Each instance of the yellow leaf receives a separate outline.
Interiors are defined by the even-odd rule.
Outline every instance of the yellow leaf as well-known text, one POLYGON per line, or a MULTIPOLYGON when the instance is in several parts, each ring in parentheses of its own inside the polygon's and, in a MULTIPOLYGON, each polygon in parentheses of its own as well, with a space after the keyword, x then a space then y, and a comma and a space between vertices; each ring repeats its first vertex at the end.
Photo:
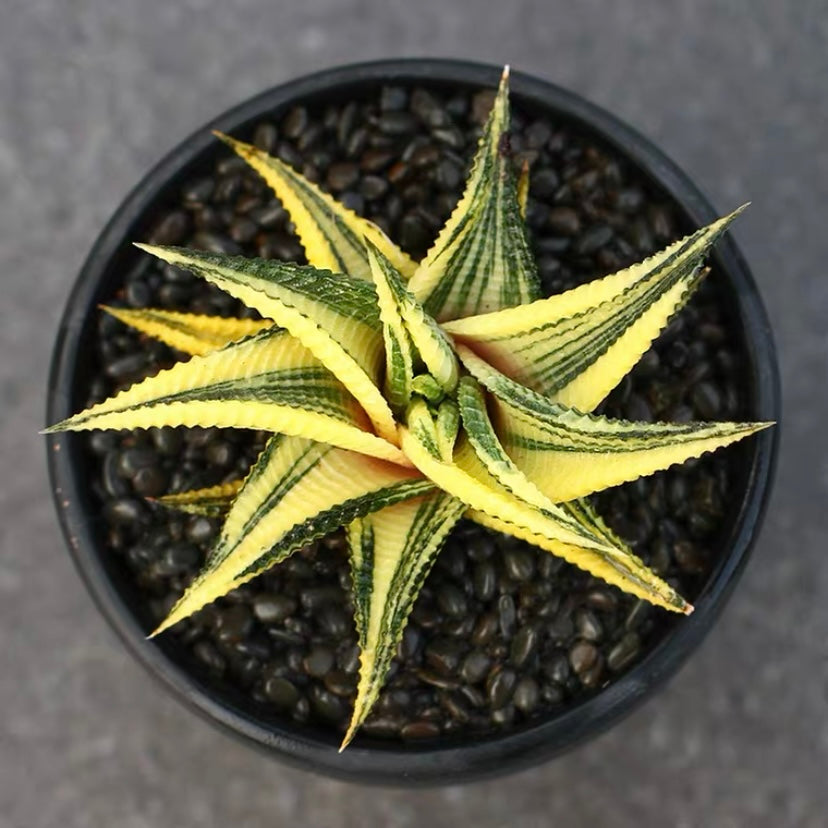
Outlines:
POLYGON ((233 427, 258 429, 306 437, 405 464, 407 460, 395 446, 371 433, 363 410, 352 396, 313 355, 285 330, 269 329, 255 336, 200 357, 194 357, 139 383, 51 428, 49 432, 73 430, 142 428, 169 426, 233 427))
POLYGON ((504 448, 515 464, 551 501, 558 503, 575 499, 644 476, 732 443, 767 427, 771 423, 636 423, 585 414, 556 404, 534 391, 518 384, 496 371, 461 345, 459 352, 465 366, 495 396, 497 433, 504 448))
POLYGON ((432 492, 424 496, 386 507, 353 522, 348 529, 356 620, 360 646, 360 679, 352 718, 340 750, 348 744, 370 711, 382 686, 420 588, 449 532, 463 513, 463 504, 441 492, 432 492))
POLYGON ((137 246, 171 264, 185 268, 206 279, 285 328, 320 360, 355 397, 364 408, 379 436, 390 442, 396 441, 396 427, 391 409, 378 387, 384 363, 383 337, 374 286, 363 281, 308 267, 269 260, 225 256, 197 251, 144 245, 137 246))
POLYGON ((194 514, 215 517, 226 513, 240 490, 242 483, 241 479, 200 489, 165 495, 157 498, 150 498, 163 506, 194 514))
POLYGON ((288 212, 306 252, 307 261, 315 267, 368 280, 372 279, 363 241, 366 237, 382 252, 405 277, 409 279, 417 265, 386 236, 379 227, 344 206, 288 165, 253 146, 216 132, 217 136, 229 146, 265 179, 288 212))
POLYGON ((464 194, 426 257, 420 264, 409 282, 409 289, 432 317, 441 322, 521 304, 536 299, 541 293, 535 263, 530 251, 524 224, 521 218, 518 191, 508 151, 507 133, 509 122, 508 67, 504 72, 494 105, 483 132, 464 194))
POLYGON ((102 306, 103 310, 128 325, 151 337, 159 340, 171 347, 192 355, 203 355, 233 342, 274 326, 272 320, 260 320, 227 318, 156 309, 131 309, 102 306))
POLYGON ((683 306, 700 280, 702 259, 712 243, 725 231, 740 209, 672 245, 646 261, 599 280, 559 295, 514 308, 445 323, 442 328, 460 343, 467 346, 507 376, 567 406, 590 411, 612 390, 637 362, 676 311, 683 306))
POLYGON ((311 541, 363 515, 409 498, 424 495, 432 486, 413 470, 300 438, 278 436, 271 439, 244 483, 226 519, 221 536, 205 567, 152 635, 156 635, 269 568, 311 541))

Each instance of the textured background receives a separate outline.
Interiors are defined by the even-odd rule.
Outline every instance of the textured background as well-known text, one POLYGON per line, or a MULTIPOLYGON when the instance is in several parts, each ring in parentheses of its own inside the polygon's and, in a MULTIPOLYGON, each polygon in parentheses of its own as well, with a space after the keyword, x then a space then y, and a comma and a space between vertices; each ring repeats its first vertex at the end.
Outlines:
POLYGON ((543 0, 480 4, 470 0, 20 0, 2 0, 0 43, 0 379, 3 401, 0 597, 0 827, 191 826, 532 826, 823 826, 828 812, 828 649, 828 567, 824 539, 828 462, 825 436, 828 299, 825 210, 828 201, 828 2, 824 0, 543 0), (283 768, 228 740, 166 697, 123 652, 93 608, 63 550, 49 498, 39 428, 53 331, 76 271, 105 218, 153 161, 197 126, 246 96, 299 74, 341 62, 400 55, 458 56, 506 63, 565 85, 620 114, 667 150, 724 211, 752 198, 754 204, 734 231, 754 269, 776 329, 785 385, 784 447, 774 501, 751 566, 718 628, 669 689, 612 732, 553 764, 492 783, 422 792, 362 790, 283 768))

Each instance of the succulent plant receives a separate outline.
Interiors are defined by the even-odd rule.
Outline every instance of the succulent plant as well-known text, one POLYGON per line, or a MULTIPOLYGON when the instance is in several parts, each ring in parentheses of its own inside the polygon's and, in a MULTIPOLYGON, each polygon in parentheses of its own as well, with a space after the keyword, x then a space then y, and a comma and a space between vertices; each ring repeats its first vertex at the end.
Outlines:
POLYGON ((346 208, 283 162, 227 136, 219 136, 266 180, 291 216, 310 265, 232 257, 194 250, 137 245, 147 252, 204 278, 259 312, 261 320, 220 318, 158 310, 109 309, 118 319, 192 356, 49 429, 53 431, 213 425, 263 430, 274 433, 244 481, 160 498, 165 505, 213 515, 227 512, 220 537, 200 573, 153 634, 162 632, 317 538, 344 525, 348 538, 361 662, 356 702, 343 748, 366 718, 382 686, 419 589, 453 526, 463 517, 527 541, 628 592, 675 612, 690 613, 691 606, 652 571, 605 525, 586 498, 591 494, 734 442, 769 425, 764 423, 639 423, 590 414, 629 371, 705 276, 704 255, 739 211, 693 233, 639 264, 551 298, 542 298, 524 223, 527 174, 516 175, 508 141, 509 110, 507 69, 482 134, 463 196, 423 261, 415 263, 375 225, 346 208))

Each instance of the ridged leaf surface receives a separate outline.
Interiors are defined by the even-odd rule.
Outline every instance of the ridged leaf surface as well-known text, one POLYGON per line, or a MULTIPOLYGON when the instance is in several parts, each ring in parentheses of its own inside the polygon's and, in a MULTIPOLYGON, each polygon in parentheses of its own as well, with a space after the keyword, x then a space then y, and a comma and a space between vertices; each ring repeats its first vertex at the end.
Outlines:
POLYGON ((566 406, 591 411, 634 366, 673 315, 688 300, 702 273, 702 259, 712 243, 722 234, 740 211, 736 211, 674 244, 644 262, 613 275, 561 294, 518 307, 447 323, 444 329, 503 373, 566 406))
POLYGON ((585 414, 561 406, 504 376, 470 353, 460 348, 463 362, 481 384, 491 392, 496 400, 498 434, 503 446, 518 468, 553 502, 569 501, 644 476, 732 443, 767 427, 769 423, 651 423, 631 422, 585 414))
POLYGON ((161 496, 155 499, 156 502, 166 507, 192 514, 214 517, 222 516, 229 510, 241 487, 243 481, 237 480, 209 487, 161 496))
POLYGON ((352 396, 312 353, 285 330, 269 330, 201 357, 194 357, 141 382, 53 427, 49 431, 187 426, 251 428, 302 436, 405 464, 405 458, 395 446, 372 433, 363 410, 352 396))
POLYGON ((407 279, 414 271, 417 265, 389 239, 379 227, 341 204, 287 164, 255 147, 222 134, 215 133, 265 179, 290 216, 305 250, 307 261, 315 267, 370 281, 371 275, 363 240, 367 239, 382 251, 407 279))
POLYGON ((384 363, 382 330, 374 285, 358 279, 313 268, 269 260, 227 256, 190 250, 139 245, 143 249, 170 263, 187 269, 211 282, 285 328, 318 358, 361 403, 381 437, 393 441, 396 433, 392 412, 379 387, 384 363))
POLYGON ((536 266, 530 251, 518 199, 518 192, 508 145, 509 104, 508 99, 508 71, 504 73, 494 105, 483 132, 464 194, 425 258, 420 264, 409 282, 409 288, 430 315, 440 322, 515 306, 537 299, 541 295, 536 266))
POLYGON ((442 492, 432 493, 388 507, 353 522, 348 531, 356 619, 360 648, 360 679, 352 718, 341 748, 348 744, 370 711, 383 684, 415 600, 448 533, 463 514, 465 507, 461 502, 442 492))
POLYGON ((156 309, 133 309, 102 306, 104 310, 125 324, 180 351, 193 355, 203 355, 266 329, 275 327, 272 320, 260 320, 229 318, 156 309))
POLYGON ((433 486, 413 470, 297 437, 276 436, 271 439, 244 483, 226 519, 222 533, 205 567, 156 631, 155 635, 274 565, 316 538, 369 513, 429 491, 433 486))

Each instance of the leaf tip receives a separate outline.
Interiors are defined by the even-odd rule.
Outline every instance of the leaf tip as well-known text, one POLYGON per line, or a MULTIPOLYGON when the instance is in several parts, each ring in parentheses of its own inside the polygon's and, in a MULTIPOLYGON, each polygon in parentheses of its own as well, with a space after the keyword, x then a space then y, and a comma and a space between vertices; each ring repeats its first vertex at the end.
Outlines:
POLYGON ((174 264, 178 261, 182 260, 180 254, 176 254, 176 248, 172 247, 155 245, 138 242, 133 242, 133 245, 143 252, 148 253, 170 264, 174 264))
POLYGON ((342 753, 355 737, 358 726, 353 719, 338 749, 338 753, 342 753))
POLYGON ((259 155, 264 155, 264 153, 256 147, 252 145, 239 140, 217 130, 211 130, 212 134, 228 146, 241 157, 245 160, 249 161, 259 155))

